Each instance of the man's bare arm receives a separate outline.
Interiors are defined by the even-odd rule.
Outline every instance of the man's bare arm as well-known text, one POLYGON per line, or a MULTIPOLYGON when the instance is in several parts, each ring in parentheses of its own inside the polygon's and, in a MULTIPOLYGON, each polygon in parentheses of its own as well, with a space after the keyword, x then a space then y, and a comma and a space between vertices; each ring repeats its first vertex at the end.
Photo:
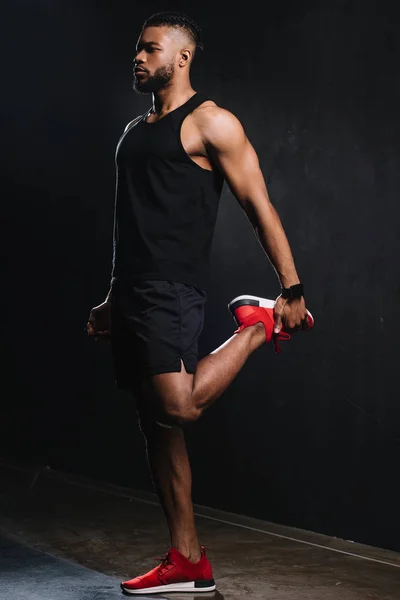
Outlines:
POLYGON ((282 287, 289 287, 296 284, 300 281, 295 267, 291 249, 277 211, 271 203, 256 152, 248 139, 240 122, 231 112, 218 107, 210 107, 203 111, 202 121, 200 125, 205 145, 212 159, 222 171, 229 187, 248 217, 254 229, 256 235, 270 260, 280 280, 282 287))

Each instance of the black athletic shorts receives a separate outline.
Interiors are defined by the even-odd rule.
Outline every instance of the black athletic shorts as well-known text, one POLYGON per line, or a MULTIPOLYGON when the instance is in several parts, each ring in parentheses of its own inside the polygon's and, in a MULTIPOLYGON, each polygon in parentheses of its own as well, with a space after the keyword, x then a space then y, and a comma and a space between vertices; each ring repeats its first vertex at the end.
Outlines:
POLYGON ((195 373, 198 361, 198 340, 204 324, 204 309, 208 294, 205 290, 179 282, 166 280, 154 280, 130 281, 113 279, 111 301, 111 342, 113 362, 116 385, 120 389, 134 389, 144 377, 155 374, 181 371, 181 358, 188 373, 195 373))

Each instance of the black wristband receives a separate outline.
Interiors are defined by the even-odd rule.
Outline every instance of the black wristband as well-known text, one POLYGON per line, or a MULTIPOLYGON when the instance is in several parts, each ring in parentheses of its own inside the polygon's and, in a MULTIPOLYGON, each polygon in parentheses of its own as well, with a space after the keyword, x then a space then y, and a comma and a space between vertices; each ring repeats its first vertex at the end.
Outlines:
POLYGON ((281 288, 281 296, 285 299, 289 299, 300 298, 304 295, 304 291, 303 284, 299 283, 288 288, 281 288))

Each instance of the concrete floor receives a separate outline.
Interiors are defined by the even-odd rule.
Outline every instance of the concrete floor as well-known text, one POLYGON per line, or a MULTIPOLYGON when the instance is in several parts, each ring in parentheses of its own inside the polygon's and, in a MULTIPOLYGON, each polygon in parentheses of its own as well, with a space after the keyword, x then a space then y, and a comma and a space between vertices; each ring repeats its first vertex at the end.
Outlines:
MULTIPOLYGON (((200 541, 205 547, 213 568, 218 591, 205 594, 162 594, 163 598, 201 599, 324 600, 400 600, 400 554, 357 544, 207 508, 196 506, 196 518, 200 541)), ((168 532, 164 517, 155 495, 100 483, 46 469, 36 470, 0 462, 0 530, 52 555, 62 557, 105 574, 124 580, 145 572, 157 565, 156 557, 163 557, 169 546, 168 532)))

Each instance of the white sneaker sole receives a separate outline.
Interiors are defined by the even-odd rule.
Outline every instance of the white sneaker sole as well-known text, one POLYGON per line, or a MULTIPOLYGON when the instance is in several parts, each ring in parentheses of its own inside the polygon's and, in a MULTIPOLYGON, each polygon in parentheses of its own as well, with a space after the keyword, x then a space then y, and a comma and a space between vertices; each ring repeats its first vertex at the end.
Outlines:
MULTIPOLYGON (((235 305, 238 303, 243 305, 244 302, 250 305, 257 306, 268 309, 273 309, 276 301, 274 300, 254 296, 250 295, 242 295, 235 298, 228 304, 228 309, 233 313, 235 309, 235 305)), ((307 309, 307 313, 311 318, 314 324, 314 319, 311 313, 307 309)))
POLYGON ((250 295, 242 295, 235 298, 228 304, 228 308, 232 311, 232 306, 238 302, 249 301, 248 303, 255 306, 259 306, 265 308, 274 308, 275 304, 275 300, 268 299, 254 296, 250 295))
POLYGON ((136 590, 131 590, 125 587, 121 583, 121 589, 126 593, 134 595, 153 593, 170 592, 186 592, 197 593, 214 591, 216 588, 216 584, 206 585, 212 582, 205 581, 204 584, 201 582, 191 581, 193 582, 187 582, 162 585, 154 587, 136 590))

